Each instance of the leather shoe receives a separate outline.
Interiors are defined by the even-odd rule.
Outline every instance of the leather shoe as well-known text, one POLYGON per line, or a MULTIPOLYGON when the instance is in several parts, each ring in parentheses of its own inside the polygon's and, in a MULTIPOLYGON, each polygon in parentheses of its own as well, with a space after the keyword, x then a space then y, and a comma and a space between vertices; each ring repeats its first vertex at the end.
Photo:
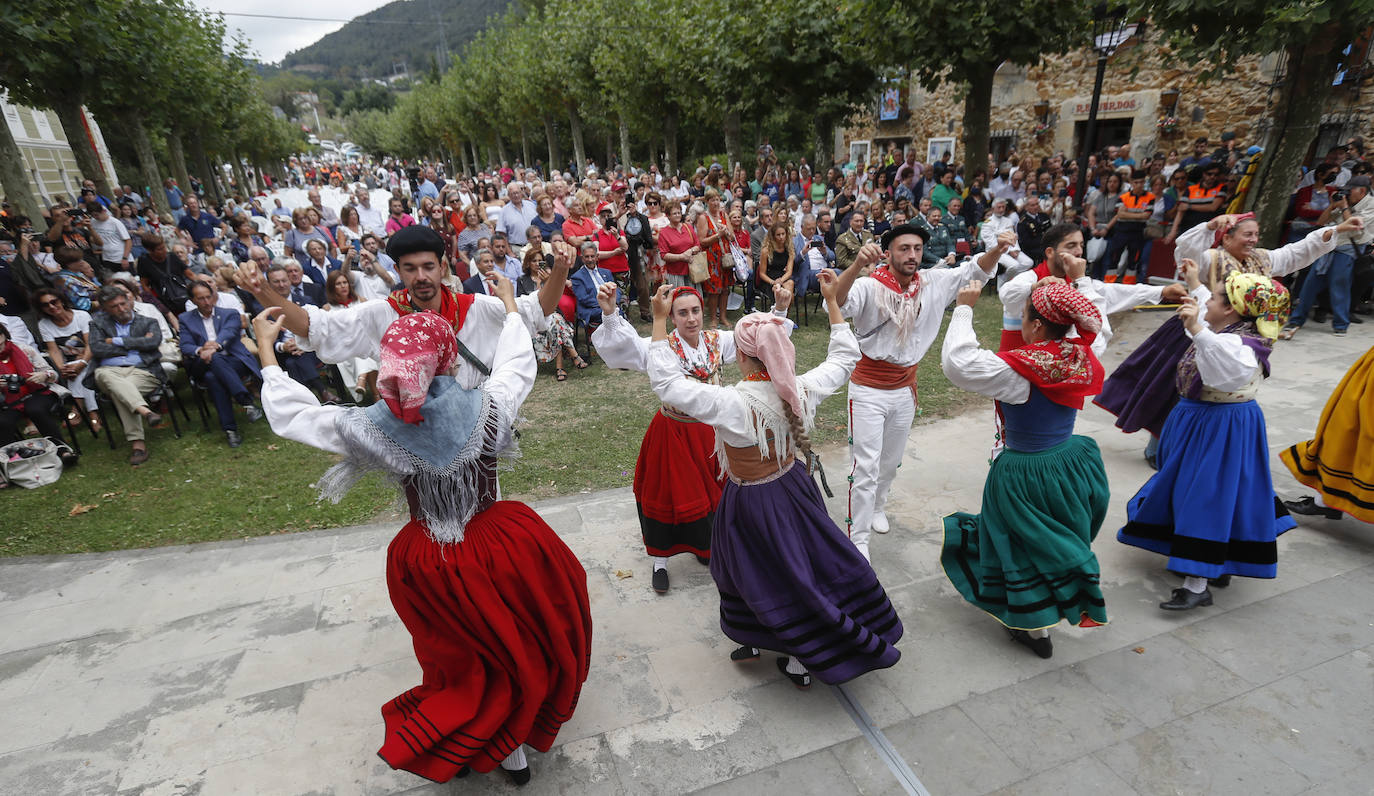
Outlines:
POLYGON ((1209 588, 1200 593, 1195 593, 1183 588, 1173 589, 1171 600, 1160 603, 1159 607, 1164 610, 1173 611, 1183 611, 1202 606, 1210 606, 1214 603, 1209 588))
POLYGON ((238 448, 242 443, 242 438, 238 432, 234 430, 227 430, 226 432, 227 441, 230 448, 238 448))
POLYGON ((1018 629, 1007 628, 1012 640, 1027 647, 1042 659, 1048 659, 1052 657, 1053 647, 1051 639, 1047 636, 1039 638, 1031 637, 1027 631, 1018 629))
POLYGON ((1306 516, 1314 516, 1334 520, 1340 519, 1345 515, 1341 511, 1327 507, 1317 505, 1313 497, 1305 496, 1299 500, 1293 501, 1283 501, 1285 506, 1291 513, 1306 516))
POLYGON ((788 678, 797 689, 802 690, 808 690, 811 685, 811 676, 809 672, 802 674, 794 674, 787 671, 787 667, 789 662, 789 657, 785 656, 781 656, 776 659, 776 663, 778 670, 788 678))
POLYGON ((1349 318, 1349 322, 1353 324, 1360 324, 1364 323, 1364 320, 1355 314, 1351 314, 1349 318))
POLYGON ((525 786, 531 779, 531 773, 529 767, 527 766, 521 769, 513 770, 502 768, 516 786, 525 786))
POLYGON ((1214 586, 1220 588, 1227 588, 1230 584, 1232 576, 1229 573, 1215 578, 1209 579, 1209 587, 1214 586))
POLYGON ((742 646, 731 652, 730 657, 731 661, 738 663, 755 661, 759 659, 761 655, 759 648, 746 646, 742 646))
POLYGON ((654 569, 652 577, 652 587, 654 591, 660 594, 667 593, 670 588, 670 583, 668 574, 666 569, 654 569))
POLYGON ((156 427, 160 426, 163 420, 162 416, 158 413, 154 411, 143 417, 149 427, 156 427))
POLYGON ((256 422, 260 420, 264 417, 263 411, 252 404, 244 405, 245 414, 250 422, 256 422))

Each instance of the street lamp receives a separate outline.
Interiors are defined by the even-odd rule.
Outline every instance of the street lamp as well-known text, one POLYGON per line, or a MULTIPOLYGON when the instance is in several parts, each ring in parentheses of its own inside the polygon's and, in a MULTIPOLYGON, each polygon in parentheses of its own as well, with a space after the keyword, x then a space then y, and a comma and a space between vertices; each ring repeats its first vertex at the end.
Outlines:
POLYGON ((1126 40, 1136 33, 1138 28, 1143 29, 1143 25, 1130 22, 1125 16, 1125 8, 1120 6, 1109 6, 1106 2, 1094 5, 1092 13, 1093 49, 1098 56, 1095 82, 1079 159, 1075 195, 1080 208, 1085 198, 1088 159, 1096 144, 1096 123, 1106 65, 1107 61, 1126 40))

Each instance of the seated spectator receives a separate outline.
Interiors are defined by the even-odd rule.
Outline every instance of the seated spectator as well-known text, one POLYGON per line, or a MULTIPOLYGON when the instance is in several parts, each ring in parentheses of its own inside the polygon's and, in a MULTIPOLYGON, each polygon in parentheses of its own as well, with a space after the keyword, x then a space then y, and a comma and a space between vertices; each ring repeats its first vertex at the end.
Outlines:
MULTIPOLYGON (((931 233, 924 249, 921 268, 942 267, 954 266, 956 259, 956 255, 954 251, 954 243, 948 229, 943 223, 943 214, 939 207, 932 207, 928 214, 927 219, 931 233)), ((951 173, 946 171, 946 175, 951 173)))
POLYGON ((292 213, 292 227, 286 230, 283 236, 284 254, 295 258, 303 267, 309 261, 308 240, 318 240, 325 244, 327 253, 331 254, 337 252, 332 240, 324 229, 316 225, 314 220, 317 216, 310 207, 296 208, 292 213))
POLYGON ((962 214, 963 200, 958 197, 950 198, 948 212, 943 215, 941 222, 948 232, 954 247, 954 252, 960 256, 966 256, 973 253, 972 236, 966 220, 962 214))
MULTIPOLYGON (((12 340, 8 328, 0 323, 0 447, 20 440, 20 431, 26 421, 32 422, 36 429, 58 447, 58 454, 65 467, 75 466, 80 459, 63 441, 59 419, 63 411, 61 400, 50 388, 60 379, 57 373, 33 347, 12 340)), ((0 481, 0 489, 7 485, 0 481)))
POLYGON ((234 402, 244 407, 250 422, 255 422, 263 416, 261 410, 254 406, 252 395, 244 384, 245 379, 262 377, 255 357, 242 344, 242 318, 238 311, 217 306, 218 291, 207 283, 199 281, 189 287, 195 308, 180 315, 180 348, 187 371, 204 384, 215 406, 221 428, 225 433, 229 447, 236 448, 242 443, 233 409, 234 402))
POLYGON ((229 241, 230 251, 236 262, 247 262, 250 258, 251 247, 264 245, 262 238, 257 232, 257 226, 250 220, 245 218, 238 221, 235 226, 236 237, 229 241))
MULTIPOLYGON (((581 266, 569 276, 569 282, 577 301, 576 314, 578 323, 593 331, 601 325, 603 317, 597 294, 602 284, 615 284, 614 276, 609 270, 599 267, 599 252, 596 240, 590 239, 583 242, 579 249, 581 266)), ((617 287, 616 305, 620 306, 621 298, 617 287)))
MULTIPOLYGON (((288 295, 292 302, 300 306, 322 306, 325 302, 323 287, 324 278, 323 274, 318 274, 318 280, 314 279, 307 280, 305 271, 300 264, 288 258, 280 258, 274 262, 273 268, 280 265, 287 277, 289 289, 288 295)), ((312 265, 311 271, 315 270, 312 265)))
POLYGON ((155 321, 134 312, 133 304, 123 287, 107 286, 99 291, 98 296, 101 312, 91 317, 89 328, 89 349, 95 363, 94 382, 99 390, 109 395, 118 412, 125 435, 133 450, 129 462, 137 467, 149 459, 145 441, 144 422, 153 428, 161 423, 163 417, 147 405, 144 395, 154 390, 163 383, 160 352, 161 334, 155 321))
POLYGON ((64 295, 54 288, 42 288, 32 294, 31 299, 39 317, 38 324, 39 335, 48 356, 55 366, 63 384, 84 407, 93 428, 99 430, 98 407, 94 390, 84 384, 83 379, 91 365, 88 341, 88 330, 91 316, 87 312, 73 308, 64 295))
MULTIPOLYGON (((340 272, 345 274, 348 280, 353 294, 362 300, 386 299, 392 291, 400 286, 399 281, 378 261, 377 256, 366 248, 357 251, 349 250, 345 252, 340 272)), ((327 283, 333 275, 327 276, 327 283)))
POLYGON ((60 246, 55 250, 54 257, 59 269, 52 279, 52 284, 63 291, 73 307, 87 311, 92 309, 93 298, 101 284, 88 260, 84 259, 79 249, 68 246, 60 246))
MULTIPOLYGON (((555 381, 566 381, 567 374, 563 367, 565 355, 571 358, 574 365, 579 369, 587 368, 588 364, 577 352, 574 346, 574 329, 557 310, 547 315, 547 329, 534 333, 533 348, 540 363, 555 362, 555 381)), ((551 261, 546 262, 545 257, 534 245, 527 247, 523 263, 525 271, 517 284, 517 294, 537 294, 550 272, 551 261)))
POLYGON ((340 268, 342 264, 340 260, 328 256, 325 244, 318 240, 311 240, 306 243, 308 262, 303 265, 310 270, 305 272, 310 274, 311 281, 323 285, 325 275, 340 268), (315 277, 316 273, 320 274, 319 278, 315 277))
POLYGON ((500 272, 496 270, 496 262, 492 252, 489 248, 478 249, 473 260, 476 273, 462 283, 463 293, 492 295, 490 289, 488 277, 493 271, 500 272))
MULTIPOLYGON (((355 400, 362 401, 375 394, 378 364, 375 359, 364 357, 355 357, 337 363, 344 385, 352 385, 349 389, 353 391, 355 400)), ((326 303, 322 306, 326 311, 336 308, 347 307, 367 300, 354 292, 349 272, 341 270, 332 272, 326 277, 325 288, 326 303)), ((345 257, 352 256, 351 251, 345 257)))
POLYGON ((165 239, 155 234, 146 234, 143 239, 145 252, 138 262, 138 275, 162 304, 169 308, 182 308, 189 298, 188 285, 194 276, 183 259, 171 251, 165 239))
POLYGON ((796 266, 794 270, 795 295, 802 298, 811 288, 819 289, 819 282, 814 278, 819 271, 830 266, 835 260, 835 254, 826 244, 820 233, 815 215, 807 214, 802 217, 801 232, 794 240, 794 251, 796 251, 796 266))
POLYGON ((846 270, 853 262, 860 248, 864 245, 875 241, 875 235, 866 228, 867 214, 862 210, 857 210, 849 216, 848 229, 837 237, 834 248, 836 257, 836 268, 841 271, 846 270))
MULTIPOLYGON (((258 345, 273 345, 282 368, 293 379, 320 395, 323 402, 338 402, 338 397, 325 387, 320 375, 321 363, 314 353, 300 348, 293 333, 283 329, 276 341, 257 340, 258 345)), ((293 286, 287 267, 295 261, 285 257, 273 262, 266 274, 266 280, 269 287, 279 295, 295 302, 294 295, 300 284, 293 286)), ((320 291, 320 300, 316 305, 323 304, 323 292, 319 285, 310 285, 320 291)))

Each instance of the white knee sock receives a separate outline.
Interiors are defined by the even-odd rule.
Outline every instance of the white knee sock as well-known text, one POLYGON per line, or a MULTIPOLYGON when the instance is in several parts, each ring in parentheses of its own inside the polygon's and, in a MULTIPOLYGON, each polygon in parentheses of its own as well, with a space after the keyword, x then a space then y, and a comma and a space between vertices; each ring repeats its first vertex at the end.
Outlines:
POLYGON ((788 662, 786 668, 787 673, 797 675, 803 675, 808 673, 808 671, 799 661, 795 656, 788 657, 788 662))
POLYGON ((1324 508, 1328 508, 1324 501, 1321 493, 1317 493, 1314 497, 1314 501, 1315 505, 1324 508))
POLYGON ((653 563, 653 569, 656 571, 666 569, 666 564, 669 558, 665 556, 651 556, 653 563))
POLYGON ((1032 638, 1045 638, 1049 636, 1049 628, 1043 628, 1041 629, 1028 631, 1028 635, 1032 638))
POLYGON ((1207 578, 1191 576, 1185 576, 1183 583, 1184 588, 1193 593, 1199 594, 1207 590, 1208 582, 1207 578))
POLYGON ((526 756, 522 745, 516 748, 501 764, 501 767, 507 770, 516 771, 528 767, 526 756))

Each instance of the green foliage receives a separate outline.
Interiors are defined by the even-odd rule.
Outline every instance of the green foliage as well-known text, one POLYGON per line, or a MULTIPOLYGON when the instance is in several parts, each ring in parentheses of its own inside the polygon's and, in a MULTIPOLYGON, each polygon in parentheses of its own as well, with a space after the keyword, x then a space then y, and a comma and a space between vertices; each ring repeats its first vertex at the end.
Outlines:
POLYGON ((377 110, 387 111, 396 105, 396 96, 391 90, 375 83, 366 83, 356 89, 351 90, 345 94, 338 108, 338 113, 345 116, 356 111, 377 110))
POLYGON ((360 79, 390 77, 398 64, 404 63, 413 77, 425 72, 440 46, 439 20, 442 19, 444 41, 451 53, 456 53, 484 27, 488 18, 504 13, 509 5, 509 0, 397 0, 357 18, 305 48, 289 53, 283 60, 283 66, 297 69, 309 67, 328 77, 360 79))

